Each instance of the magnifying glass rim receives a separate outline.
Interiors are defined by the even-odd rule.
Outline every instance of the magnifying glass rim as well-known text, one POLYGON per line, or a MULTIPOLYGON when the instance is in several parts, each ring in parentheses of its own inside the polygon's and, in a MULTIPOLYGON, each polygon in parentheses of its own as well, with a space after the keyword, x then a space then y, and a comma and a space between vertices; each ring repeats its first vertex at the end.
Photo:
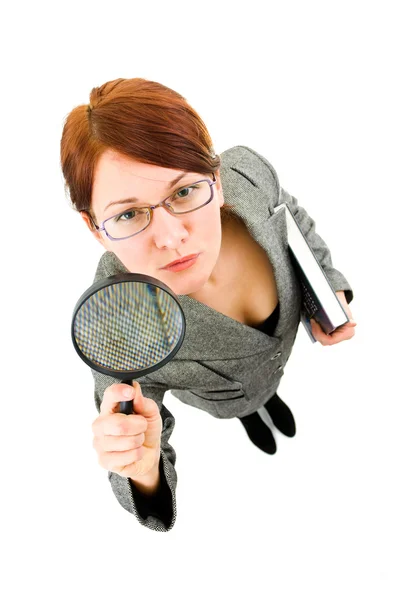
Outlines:
POLYGON ((74 307, 71 326, 71 334, 74 347, 81 359, 91 368, 103 374, 108 376, 126 379, 136 379, 157 370, 169 362, 176 354, 179 350, 184 340, 186 328, 186 320, 183 310, 175 293, 164 283, 150 276, 139 273, 125 273, 111 276, 96 282, 89 287, 81 296, 74 307), (134 282, 151 284, 161 289, 169 294, 176 302, 180 310, 182 318, 182 330, 178 341, 175 347, 166 358, 147 368, 133 371, 119 371, 105 368, 95 363, 86 357, 78 345, 74 333, 74 326, 76 317, 78 312, 84 303, 93 295, 102 289, 112 285, 127 282, 134 282))

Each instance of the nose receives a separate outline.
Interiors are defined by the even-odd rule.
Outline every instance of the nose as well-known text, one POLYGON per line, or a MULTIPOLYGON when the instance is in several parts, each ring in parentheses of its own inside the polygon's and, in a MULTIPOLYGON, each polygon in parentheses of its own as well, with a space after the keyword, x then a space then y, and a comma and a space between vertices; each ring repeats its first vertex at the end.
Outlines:
POLYGON ((183 216, 175 216, 168 212, 168 210, 162 206, 158 205, 153 209, 152 221, 150 225, 150 229, 155 243, 158 248, 168 247, 174 249, 180 247, 181 243, 187 238, 189 234, 183 222, 183 216))

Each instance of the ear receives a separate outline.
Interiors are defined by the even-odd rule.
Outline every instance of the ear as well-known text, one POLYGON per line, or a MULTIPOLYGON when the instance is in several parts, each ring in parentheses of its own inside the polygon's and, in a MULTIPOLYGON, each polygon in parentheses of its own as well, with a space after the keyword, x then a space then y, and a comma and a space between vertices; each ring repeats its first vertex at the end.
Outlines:
POLYGON ((223 194, 222 185, 220 177, 220 171, 219 169, 215 172, 215 176, 217 181, 215 185, 216 191, 218 195, 219 202, 219 206, 222 207, 224 204, 224 198, 223 194))
POLYGON ((95 238, 100 242, 103 247, 105 247, 104 240, 100 232, 95 228, 92 220, 90 215, 85 211, 80 211, 80 214, 85 223, 95 238))

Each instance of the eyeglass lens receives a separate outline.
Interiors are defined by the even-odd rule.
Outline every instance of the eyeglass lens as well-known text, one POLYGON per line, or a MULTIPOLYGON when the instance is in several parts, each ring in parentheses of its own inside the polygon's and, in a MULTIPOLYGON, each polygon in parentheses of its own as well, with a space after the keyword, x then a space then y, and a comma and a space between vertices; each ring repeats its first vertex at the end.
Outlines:
MULTIPOLYGON (((212 189, 208 181, 201 181, 195 184, 181 188, 177 191, 165 202, 174 214, 183 214, 197 209, 203 206, 211 199, 212 189)), ((125 238, 134 235, 147 227, 150 220, 150 210, 132 207, 105 222, 104 226, 108 234, 115 239, 125 238)))

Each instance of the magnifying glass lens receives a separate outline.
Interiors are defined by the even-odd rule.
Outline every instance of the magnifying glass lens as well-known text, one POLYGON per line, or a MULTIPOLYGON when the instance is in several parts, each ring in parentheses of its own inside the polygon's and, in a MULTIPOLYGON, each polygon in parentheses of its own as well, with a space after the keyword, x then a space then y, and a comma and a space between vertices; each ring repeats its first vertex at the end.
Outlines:
POLYGON ((102 371, 125 372, 133 373, 139 371, 150 369, 166 359, 182 341, 183 327, 182 313, 175 299, 164 289, 142 281, 125 281, 106 286, 86 297, 74 315, 73 326, 73 336, 78 350, 83 358, 94 368, 102 371))

